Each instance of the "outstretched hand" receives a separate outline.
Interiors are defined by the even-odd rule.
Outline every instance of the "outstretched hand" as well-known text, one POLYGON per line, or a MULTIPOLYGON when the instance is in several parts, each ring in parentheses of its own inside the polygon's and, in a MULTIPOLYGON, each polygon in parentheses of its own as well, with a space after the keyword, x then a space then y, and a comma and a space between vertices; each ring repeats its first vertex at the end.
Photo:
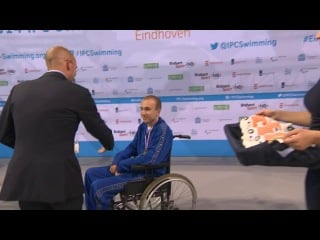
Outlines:
POLYGON ((102 153, 108 151, 102 146, 99 150, 98 148, 98 153, 102 153))

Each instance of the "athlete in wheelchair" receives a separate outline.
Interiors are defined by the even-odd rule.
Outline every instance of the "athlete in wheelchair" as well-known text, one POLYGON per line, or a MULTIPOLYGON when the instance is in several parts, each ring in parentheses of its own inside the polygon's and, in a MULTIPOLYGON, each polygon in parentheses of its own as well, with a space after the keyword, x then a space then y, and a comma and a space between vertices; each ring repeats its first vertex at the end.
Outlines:
MULTIPOLYGON (((118 200, 113 202, 113 209, 118 210, 190 210, 195 209, 197 197, 196 190, 191 181, 183 175, 175 173, 170 173, 170 155, 168 160, 155 165, 132 165, 132 171, 144 171, 144 178, 139 180, 131 181, 126 183, 123 189, 118 196, 118 200), (158 169, 165 167, 166 174, 156 177, 153 173, 158 169)), ((173 138, 179 138, 190 139, 190 136, 186 135, 174 135, 173 138)))
POLYGON ((111 165, 107 166, 89 168, 85 174, 85 202, 87 210, 135 209, 194 209, 196 200, 196 193, 193 185, 187 178, 179 174, 170 174, 170 157, 173 140, 172 130, 159 115, 161 110, 161 100, 152 94, 143 98, 140 105, 141 115, 143 122, 140 124, 133 140, 125 149, 117 153, 114 158, 111 165), (179 208, 173 200, 177 188, 180 192, 178 197, 187 195, 187 204, 183 201, 179 208), (149 165, 146 169, 136 168, 135 165, 149 165), (121 200, 116 202, 114 200, 115 196, 120 193, 121 200), (132 182, 138 183, 135 187, 129 186, 132 182))

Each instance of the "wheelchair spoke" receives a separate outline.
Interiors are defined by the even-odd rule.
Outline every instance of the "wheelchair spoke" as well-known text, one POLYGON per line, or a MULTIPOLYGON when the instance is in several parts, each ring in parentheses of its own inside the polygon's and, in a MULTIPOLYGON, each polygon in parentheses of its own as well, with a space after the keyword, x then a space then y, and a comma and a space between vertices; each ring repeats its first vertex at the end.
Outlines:
POLYGON ((140 204, 139 209, 144 210, 152 209, 153 210, 184 210, 195 209, 196 203, 196 192, 194 187, 190 180, 180 174, 176 174, 172 173, 160 177, 156 179, 147 187, 142 196, 140 204), (154 199, 160 200, 160 203, 154 199))

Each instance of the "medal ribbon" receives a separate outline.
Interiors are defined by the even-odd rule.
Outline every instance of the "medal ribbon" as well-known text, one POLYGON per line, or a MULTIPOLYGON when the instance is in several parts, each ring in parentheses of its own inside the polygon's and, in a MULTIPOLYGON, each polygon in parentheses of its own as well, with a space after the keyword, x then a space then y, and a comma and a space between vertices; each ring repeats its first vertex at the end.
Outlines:
POLYGON ((147 149, 149 144, 150 136, 152 128, 151 128, 146 132, 145 139, 145 152, 147 149))

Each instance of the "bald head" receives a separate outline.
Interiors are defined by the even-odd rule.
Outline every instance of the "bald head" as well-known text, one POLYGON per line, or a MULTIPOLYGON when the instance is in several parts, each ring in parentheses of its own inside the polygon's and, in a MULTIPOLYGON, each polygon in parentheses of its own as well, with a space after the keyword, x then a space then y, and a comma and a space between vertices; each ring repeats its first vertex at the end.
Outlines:
POLYGON ((76 74, 77 64, 76 65, 76 60, 72 53, 69 50, 62 46, 54 46, 50 48, 49 48, 46 53, 45 55, 45 59, 48 70, 58 70, 64 73, 64 74, 69 80, 73 80, 76 74))
POLYGON ((49 70, 53 67, 55 67, 63 64, 65 63, 63 63, 65 59, 72 59, 73 57, 73 56, 69 50, 64 47, 60 46, 56 46, 49 48, 46 53, 45 58, 46 64, 49 70))

